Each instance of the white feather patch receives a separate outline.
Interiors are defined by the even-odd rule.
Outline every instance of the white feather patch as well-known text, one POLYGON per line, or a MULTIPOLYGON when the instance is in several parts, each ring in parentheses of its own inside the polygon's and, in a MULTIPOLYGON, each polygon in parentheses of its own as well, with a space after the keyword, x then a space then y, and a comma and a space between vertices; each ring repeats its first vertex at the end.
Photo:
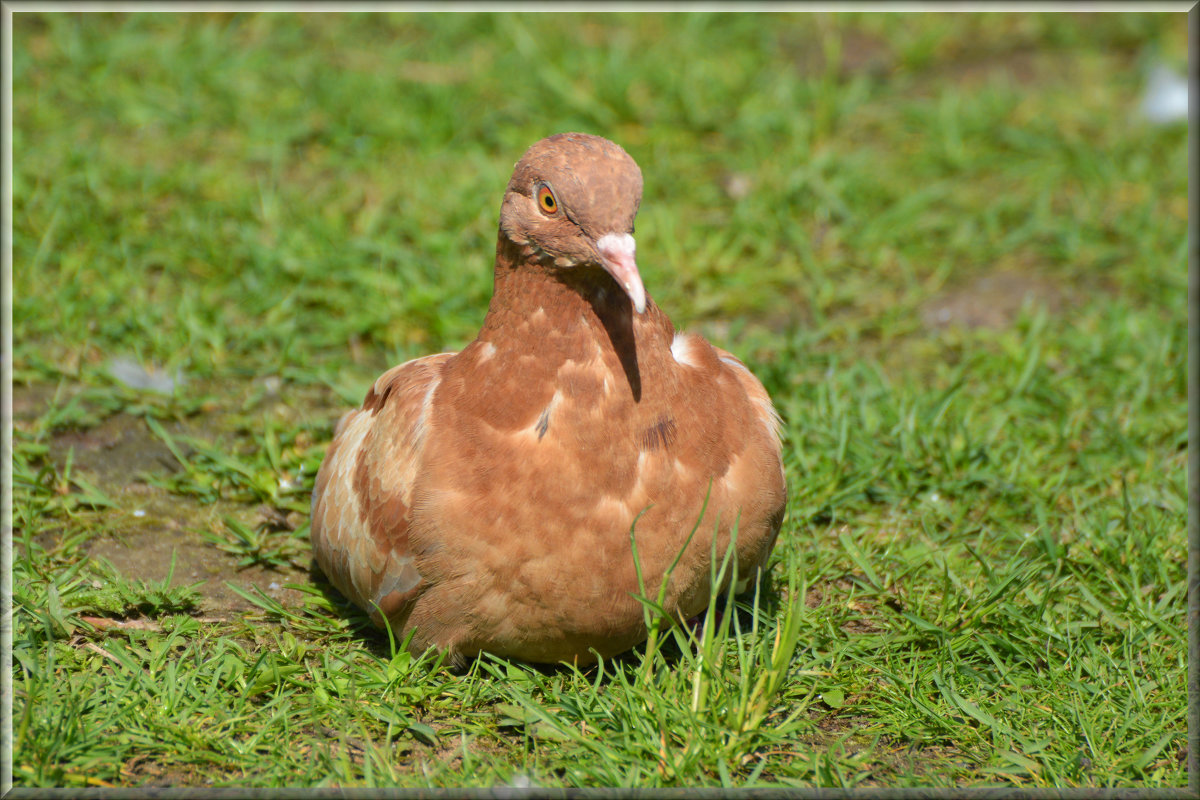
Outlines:
POLYGON ((681 333, 677 333, 674 337, 671 346, 671 351, 674 358, 678 363, 692 367, 698 367, 699 365, 692 354, 693 340, 691 334, 681 333))
MULTIPOLYGON (((369 414, 356 412, 348 421, 345 429, 340 435, 342 439, 336 457, 334 476, 331 482, 344 489, 344 496, 348 498, 352 507, 342 512, 343 517, 358 520, 360 512, 360 502, 352 477, 360 452, 371 426, 372 420, 369 414)), ((338 493, 333 491, 327 491, 327 498, 336 497, 338 493)))
MULTIPOLYGON (((417 452, 422 444, 426 433, 428 419, 434 393, 440 382, 440 374, 430 380, 428 389, 423 399, 419 416, 414 425, 411 437, 412 447, 411 452, 417 452)), ((415 464, 413 464, 413 472, 415 477, 415 464)))

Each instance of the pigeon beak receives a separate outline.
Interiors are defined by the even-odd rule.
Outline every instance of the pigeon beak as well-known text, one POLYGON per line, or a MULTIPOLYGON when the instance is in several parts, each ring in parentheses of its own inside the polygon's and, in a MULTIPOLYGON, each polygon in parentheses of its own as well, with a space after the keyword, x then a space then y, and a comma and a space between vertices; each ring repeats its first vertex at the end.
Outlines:
POLYGON ((646 294, 635 260, 635 239, 627 234, 618 234, 610 233, 600 238, 596 243, 603 268, 612 276, 628 295, 634 307, 639 314, 644 313, 646 305, 646 294))

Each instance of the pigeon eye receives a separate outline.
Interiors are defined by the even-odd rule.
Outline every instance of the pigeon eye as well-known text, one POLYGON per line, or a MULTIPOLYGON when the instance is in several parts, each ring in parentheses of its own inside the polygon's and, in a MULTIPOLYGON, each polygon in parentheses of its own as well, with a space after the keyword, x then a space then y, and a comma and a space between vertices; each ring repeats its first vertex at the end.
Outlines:
POLYGON ((553 193, 549 187, 545 185, 540 185, 537 194, 537 199, 539 207, 545 214, 550 215, 556 214, 558 210, 558 203, 553 193))

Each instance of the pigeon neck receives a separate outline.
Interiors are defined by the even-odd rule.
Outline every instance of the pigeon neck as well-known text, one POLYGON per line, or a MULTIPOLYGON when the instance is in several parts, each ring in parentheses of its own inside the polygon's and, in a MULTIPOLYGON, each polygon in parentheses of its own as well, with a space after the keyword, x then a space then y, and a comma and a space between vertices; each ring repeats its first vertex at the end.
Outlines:
POLYGON ((501 233, 498 241, 494 277, 494 291, 483 330, 495 324, 527 326, 539 321, 562 330, 579 329, 581 315, 586 325, 593 326, 629 328, 635 315, 631 302, 626 294, 611 276, 601 268, 588 266, 561 268, 549 264, 547 259, 534 253, 530 247, 517 244, 501 233))
POLYGON ((519 355, 532 350, 543 353, 545 368, 553 370, 563 360, 587 361, 599 350, 611 367, 624 373, 636 401, 642 396, 639 364, 659 345, 668 347, 673 330, 668 320, 651 301, 644 314, 636 314, 628 296, 608 273, 598 267, 557 268, 546 264, 529 247, 516 244, 501 232, 497 248, 494 293, 478 339, 519 355))

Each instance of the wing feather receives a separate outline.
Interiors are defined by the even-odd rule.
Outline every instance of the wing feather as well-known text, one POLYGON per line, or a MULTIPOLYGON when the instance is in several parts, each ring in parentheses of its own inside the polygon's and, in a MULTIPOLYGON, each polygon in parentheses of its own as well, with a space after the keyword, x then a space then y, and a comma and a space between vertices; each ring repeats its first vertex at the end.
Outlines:
POLYGON ((745 365, 742 361, 732 354, 710 343, 721 362, 731 368, 748 397, 754 405, 758 422, 766 427, 777 447, 781 447, 781 437, 782 421, 763 385, 745 365))
POLYGON ((739 557, 748 568, 740 568, 737 583, 738 593, 746 589, 756 573, 765 567, 781 526, 786 507, 787 488, 782 456, 782 421, 762 383, 736 356, 710 343, 722 367, 734 376, 745 394, 753 420, 746 423, 760 426, 766 437, 748 436, 736 457, 736 465, 724 478, 731 495, 740 498, 736 505, 742 509, 743 519, 758 519, 762 525, 757 542, 745 552, 739 552, 739 557))
POLYGON ((314 483, 312 514, 312 537, 316 561, 334 586, 356 604, 368 610, 377 625, 388 619, 398 631, 426 585, 416 567, 408 537, 413 483, 421 466, 432 401, 445 364, 454 354, 442 353, 408 361, 384 373, 371 387, 361 408, 343 416, 314 483))

